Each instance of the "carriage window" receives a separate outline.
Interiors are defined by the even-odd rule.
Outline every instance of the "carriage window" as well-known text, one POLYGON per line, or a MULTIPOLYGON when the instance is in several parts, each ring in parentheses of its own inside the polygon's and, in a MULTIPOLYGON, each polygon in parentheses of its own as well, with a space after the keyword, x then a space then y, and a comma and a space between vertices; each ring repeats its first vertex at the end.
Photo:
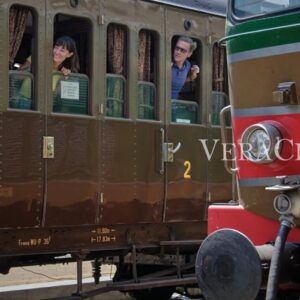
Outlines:
POLYGON ((189 124, 192 123, 200 123, 200 118, 199 108, 200 100, 200 73, 201 51, 201 44, 196 40, 186 36, 174 36, 172 40, 172 72, 171 95, 172 108, 171 117, 172 122, 189 124))
POLYGON ((9 20, 9 104, 9 108, 22 109, 26 109, 30 110, 35 109, 33 86, 34 86, 34 78, 35 52, 34 54, 35 34, 34 27, 35 17, 34 12, 28 7, 18 5, 14 5, 10 7, 9 20))
POLYGON ((275 12, 282 11, 295 8, 300 7, 300 0, 262 0, 258 1, 250 0, 234 0, 233 3, 233 9, 236 16, 242 18, 257 16, 265 14, 270 14, 275 12))
POLYGON ((126 27, 118 24, 109 24, 107 31, 107 63, 106 86, 106 115, 112 117, 117 117, 121 118, 126 116, 126 80, 127 48, 127 32, 126 27))
POLYGON ((211 121, 212 125, 220 125, 220 119, 219 114, 222 109, 229 104, 228 95, 227 65, 226 60, 226 51, 225 47, 220 47, 216 42, 213 47, 213 68, 212 91, 212 98, 211 117, 212 115, 211 121))
POLYGON ((156 96, 157 74, 157 41, 155 32, 147 30, 141 30, 139 33, 138 58, 138 108, 138 118, 143 119, 148 119, 153 120, 157 119, 156 114, 156 96))
POLYGON ((55 16, 54 28, 53 61, 52 88, 53 92, 53 111, 64 113, 89 114, 89 82, 90 64, 91 42, 91 25, 89 21, 83 18, 73 17, 61 14, 55 16))

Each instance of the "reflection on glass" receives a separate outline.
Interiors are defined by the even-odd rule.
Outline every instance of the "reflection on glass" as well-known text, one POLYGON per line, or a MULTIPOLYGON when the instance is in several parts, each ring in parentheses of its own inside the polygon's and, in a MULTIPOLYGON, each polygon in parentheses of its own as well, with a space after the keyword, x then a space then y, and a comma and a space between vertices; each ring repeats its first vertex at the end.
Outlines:
POLYGON ((235 0, 233 4, 233 6, 234 14, 238 17, 244 18, 259 15, 267 14, 276 12, 284 10, 291 9, 298 7, 300 7, 300 0, 235 0))

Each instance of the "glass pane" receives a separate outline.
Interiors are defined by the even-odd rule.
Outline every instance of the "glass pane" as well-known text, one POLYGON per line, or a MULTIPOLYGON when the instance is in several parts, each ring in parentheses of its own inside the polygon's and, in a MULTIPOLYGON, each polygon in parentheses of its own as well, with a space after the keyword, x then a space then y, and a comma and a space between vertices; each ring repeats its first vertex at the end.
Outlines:
POLYGON ((106 114, 107 116, 116 117, 123 117, 124 115, 124 97, 125 79, 122 75, 108 74, 107 73, 106 92, 107 97, 106 104, 106 114))
POLYGON ((196 102, 183 100, 176 100, 172 99, 172 122, 188 124, 195 123, 197 123, 198 105, 196 102))
POLYGON ((138 118, 143 119, 147 119, 154 120, 155 118, 155 85, 149 82, 139 82, 138 85, 138 118))
POLYGON ((212 121, 211 119, 212 125, 220 125, 220 112, 226 105, 227 99, 227 95, 221 92, 217 92, 213 91, 212 94, 212 121))
POLYGON ((52 87, 53 89, 53 111, 56 112, 67 113, 88 114, 88 77, 83 74, 71 74, 66 78, 59 72, 54 72, 53 75, 52 87))
POLYGON ((259 15, 272 13, 293 8, 300 7, 300 0, 236 0, 233 2, 233 6, 234 14, 238 17, 244 18, 259 15))
POLYGON ((31 9, 25 6, 17 5, 12 5, 9 12, 9 32, 10 36, 9 63, 9 100, 8 107, 18 109, 28 109, 30 110, 35 108, 33 88, 34 80, 34 73, 35 41, 35 36, 36 32, 34 29, 35 20, 34 15, 31 9))
POLYGON ((23 71, 9 71, 9 107, 19 109, 32 109, 33 103, 33 77, 31 73, 23 71))

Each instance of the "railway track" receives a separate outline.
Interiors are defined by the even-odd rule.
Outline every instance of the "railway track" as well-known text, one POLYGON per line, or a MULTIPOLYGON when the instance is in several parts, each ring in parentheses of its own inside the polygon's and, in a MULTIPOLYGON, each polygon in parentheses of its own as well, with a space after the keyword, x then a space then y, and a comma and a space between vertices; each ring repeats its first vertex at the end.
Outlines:
MULTIPOLYGON (((14 268, 10 270, 9 274, 5 275, 0 275, 0 300, 37 300, 67 296, 74 294, 76 291, 76 263, 70 263, 68 264, 62 264, 42 266, 34 266, 30 267, 14 268)), ((87 291, 95 288, 94 280, 92 276, 92 268, 90 262, 83 262, 83 290, 87 291)), ((111 291, 88 299, 91 300, 133 300, 130 295, 115 291, 111 291)), ((103 286, 112 279, 115 270, 110 266, 102 266, 102 276, 98 285, 97 288, 105 287, 103 286)), ((189 300, 189 298, 174 293, 171 299, 174 300, 189 300)), ((158 299, 161 300, 168 300, 166 299, 158 299)))

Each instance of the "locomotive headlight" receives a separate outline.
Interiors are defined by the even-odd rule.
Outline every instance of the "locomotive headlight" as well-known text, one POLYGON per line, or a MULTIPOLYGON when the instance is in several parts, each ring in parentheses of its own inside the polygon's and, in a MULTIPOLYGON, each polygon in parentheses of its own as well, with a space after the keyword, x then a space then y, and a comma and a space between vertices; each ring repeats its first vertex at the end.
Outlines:
POLYGON ((242 150, 243 154, 246 158, 252 162, 257 163, 268 163, 273 161, 276 157, 276 153, 278 154, 280 151, 281 143, 277 142, 281 140, 281 135, 279 131, 275 126, 268 124, 262 124, 258 123, 247 128, 244 132, 242 136, 242 150))

